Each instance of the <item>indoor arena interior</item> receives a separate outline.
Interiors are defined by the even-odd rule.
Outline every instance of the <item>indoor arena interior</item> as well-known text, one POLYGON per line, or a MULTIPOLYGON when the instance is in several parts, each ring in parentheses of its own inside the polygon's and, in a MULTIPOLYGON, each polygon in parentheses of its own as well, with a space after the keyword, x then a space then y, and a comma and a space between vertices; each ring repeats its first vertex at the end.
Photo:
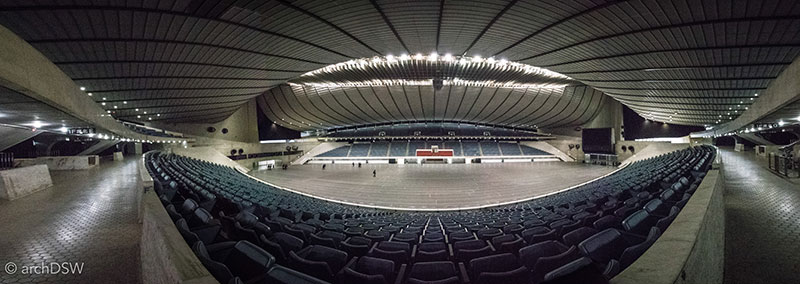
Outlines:
POLYGON ((221 284, 800 284, 800 0, 43 0, 1 0, 0 5, 0 266, 0 284, 42 283, 221 284))

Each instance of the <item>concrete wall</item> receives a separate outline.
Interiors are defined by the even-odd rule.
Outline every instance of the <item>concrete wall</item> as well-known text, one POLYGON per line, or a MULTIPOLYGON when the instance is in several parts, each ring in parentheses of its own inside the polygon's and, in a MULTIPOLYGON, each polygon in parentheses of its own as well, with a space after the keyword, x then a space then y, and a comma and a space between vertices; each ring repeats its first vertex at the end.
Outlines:
POLYGON ((622 104, 605 94, 602 103, 603 105, 600 110, 594 118, 585 124, 578 127, 569 127, 546 129, 541 130, 546 133, 550 133, 554 135, 576 137, 580 138, 582 135, 581 129, 586 128, 613 128, 614 143, 622 140, 621 132, 622 132, 623 113, 622 104))
MULTIPOLYGON (((576 160, 560 149, 556 147, 551 144, 544 141, 521 141, 520 144, 528 146, 539 149, 552 154, 559 158, 563 161, 568 162, 573 162, 576 160)), ((568 145, 567 148, 568 150, 568 145)))
POLYGON ((718 284, 723 282, 725 221, 723 195, 723 178, 719 170, 710 170, 707 175, 687 204, 674 221, 654 244, 637 260, 628 268, 611 280, 611 284, 639 284, 643 283, 654 284, 718 284))
POLYGON ((0 171, 0 199, 10 200, 14 200, 45 189, 52 186, 52 182, 47 165, 34 165, 30 166, 0 171))
POLYGON ((140 247, 141 269, 141 275, 142 283, 218 283, 195 255, 178 231, 154 191, 146 191, 142 198, 143 213, 142 232, 140 247))
POLYGON ((347 142, 324 142, 304 152, 306 153, 300 157, 292 162, 293 165, 302 165, 311 158, 317 155, 321 154, 339 147, 347 145, 347 142))
POLYGON ((581 137, 567 136, 554 136, 557 138, 554 140, 549 140, 543 141, 565 154, 571 158, 576 162, 584 162, 584 154, 583 149, 569 148, 569 145, 581 145, 581 137))
POLYGON ((15 166, 21 167, 35 165, 47 165, 50 170, 87 170, 96 167, 100 162, 100 157, 96 155, 87 155, 83 156, 51 156, 32 158, 15 159, 15 166))
POLYGON ((258 143, 259 139, 258 132, 258 118, 257 120, 258 110, 256 105, 255 99, 251 99, 229 117, 220 122, 214 123, 160 123, 158 122, 146 123, 150 126, 194 136, 249 143, 258 143), (213 132, 206 131, 210 126, 217 130, 213 132), (222 129, 227 129, 228 133, 222 133, 222 129))

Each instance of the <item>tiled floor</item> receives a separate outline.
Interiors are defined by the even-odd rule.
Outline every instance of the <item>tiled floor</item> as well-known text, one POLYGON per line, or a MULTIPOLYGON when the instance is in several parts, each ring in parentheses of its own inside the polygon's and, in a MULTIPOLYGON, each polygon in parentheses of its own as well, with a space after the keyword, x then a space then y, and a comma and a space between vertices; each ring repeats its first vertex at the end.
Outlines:
POLYGON ((320 165, 291 166, 288 170, 262 170, 251 173, 254 177, 288 188, 321 197, 361 204, 400 208, 415 208, 436 209, 480 206, 506 202, 511 202, 542 195, 583 183, 614 171, 617 167, 559 162, 451 164, 412 164, 400 165, 392 164, 380 165, 366 164, 361 168, 350 165, 327 165, 326 170, 322 170, 320 165), (377 176, 373 178, 372 171, 377 169, 377 176))
POLYGON ((725 184, 726 223, 725 254, 725 283, 733 284, 744 283, 750 284, 767 283, 800 283, 800 187, 772 173, 763 167, 760 161, 756 160, 753 152, 736 152, 726 148, 722 153, 725 184))
POLYGON ((138 187, 136 160, 132 158, 121 162, 103 160, 98 168, 86 171, 51 171, 54 187, 14 201, 0 201, 0 266, 14 261, 18 270, 12 275, 0 270, 0 283, 139 283, 139 255, 140 225, 136 222, 135 191, 138 187), (52 262, 83 263, 82 274, 63 274, 64 269, 48 275, 23 275, 23 266, 40 265, 43 261, 47 265, 52 262))

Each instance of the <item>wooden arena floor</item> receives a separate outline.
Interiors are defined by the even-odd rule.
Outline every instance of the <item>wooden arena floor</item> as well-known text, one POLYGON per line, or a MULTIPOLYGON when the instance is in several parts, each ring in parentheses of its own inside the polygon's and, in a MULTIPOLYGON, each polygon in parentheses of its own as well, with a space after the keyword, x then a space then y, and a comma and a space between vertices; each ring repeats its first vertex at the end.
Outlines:
POLYGON ((292 166, 287 170, 258 170, 250 173, 255 177, 273 184, 319 197, 366 205, 388 207, 402 209, 451 209, 489 205, 526 199, 561 190, 593 179, 614 171, 616 167, 559 162, 537 162, 532 163, 475 164, 375 165, 364 165, 360 168, 349 165, 328 165, 324 171, 321 165, 292 166), (372 170, 377 170, 377 178, 372 176, 372 170))

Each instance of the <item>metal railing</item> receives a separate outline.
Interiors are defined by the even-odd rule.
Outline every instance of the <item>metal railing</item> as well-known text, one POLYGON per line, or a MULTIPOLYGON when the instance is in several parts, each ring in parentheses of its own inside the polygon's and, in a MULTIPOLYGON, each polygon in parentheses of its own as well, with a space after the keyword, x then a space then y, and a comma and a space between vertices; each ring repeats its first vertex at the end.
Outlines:
POLYGON ((788 157, 779 155, 775 155, 774 153, 769 153, 769 168, 784 176, 793 178, 800 177, 800 168, 794 160, 788 157))
POLYGON ((15 154, 11 153, 0 152, 0 169, 12 168, 14 164, 14 155, 15 154))

